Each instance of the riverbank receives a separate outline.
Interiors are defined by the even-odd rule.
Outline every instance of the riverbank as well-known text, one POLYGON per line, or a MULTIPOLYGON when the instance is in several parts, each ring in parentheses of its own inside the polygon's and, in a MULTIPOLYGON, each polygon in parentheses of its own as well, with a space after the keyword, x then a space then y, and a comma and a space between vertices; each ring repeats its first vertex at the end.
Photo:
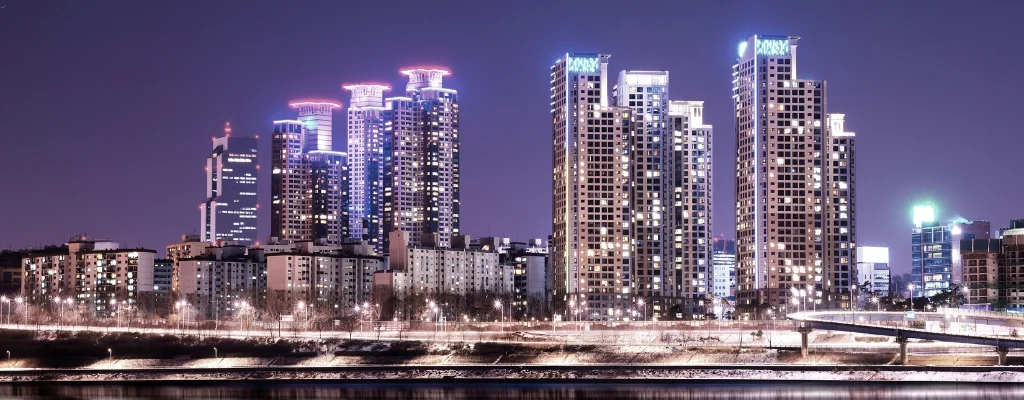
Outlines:
POLYGON ((460 366, 372 366, 346 367, 244 367, 228 369, 201 369, 194 370, 175 368, 140 370, 25 370, 0 372, 0 383, 24 383, 43 384, 60 382, 105 384, 115 382, 174 384, 197 383, 225 385, 267 381, 320 384, 325 383, 349 384, 375 382, 429 384, 460 382, 464 384, 475 383, 525 384, 530 383, 657 383, 742 382, 746 383, 787 381, 792 382, 908 382, 935 383, 939 382, 1024 383, 1024 369, 1011 367, 934 367, 807 365, 776 366, 704 365, 678 366, 656 365, 570 365, 554 366, 532 365, 507 366, 464 365, 460 366))

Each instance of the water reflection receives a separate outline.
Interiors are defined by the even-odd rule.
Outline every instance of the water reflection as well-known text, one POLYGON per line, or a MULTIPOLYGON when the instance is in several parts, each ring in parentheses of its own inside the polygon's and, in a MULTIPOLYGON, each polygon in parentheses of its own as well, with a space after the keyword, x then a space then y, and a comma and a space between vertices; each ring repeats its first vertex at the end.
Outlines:
POLYGON ((1024 386, 1005 384, 957 384, 853 383, 841 382, 833 384, 780 382, 776 383, 652 384, 369 384, 364 385, 251 382, 253 383, 220 385, 202 384, 191 386, 179 385, 40 383, 26 384, 0 384, 0 399, 14 398, 31 399, 182 399, 338 399, 383 400, 605 400, 623 399, 627 400, 766 399, 917 399, 1024 399, 1024 386))

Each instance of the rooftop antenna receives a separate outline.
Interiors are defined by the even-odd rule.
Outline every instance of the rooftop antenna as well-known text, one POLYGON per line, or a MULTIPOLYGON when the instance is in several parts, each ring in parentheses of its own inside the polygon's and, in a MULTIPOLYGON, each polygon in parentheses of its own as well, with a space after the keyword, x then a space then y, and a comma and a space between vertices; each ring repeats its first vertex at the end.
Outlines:
POLYGON ((227 137, 229 137, 231 133, 232 130, 231 127, 229 120, 228 122, 225 122, 225 125, 223 129, 224 131, 224 135, 227 137))

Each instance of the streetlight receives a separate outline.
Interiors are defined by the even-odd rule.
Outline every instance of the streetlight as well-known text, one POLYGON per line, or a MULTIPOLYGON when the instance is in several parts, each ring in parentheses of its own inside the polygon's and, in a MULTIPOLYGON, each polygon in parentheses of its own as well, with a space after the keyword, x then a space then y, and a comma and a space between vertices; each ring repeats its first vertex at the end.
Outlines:
POLYGON ((911 311, 913 311, 913 307, 914 291, 916 287, 915 284, 911 283, 907 286, 910 293, 910 305, 909 307, 911 311))
POLYGON ((872 297, 871 300, 872 303, 876 304, 876 311, 879 312, 880 312, 880 302, 878 297, 872 297))
POLYGON ((499 311, 499 317, 501 322, 500 327, 501 331, 503 332, 504 315, 502 311, 502 304, 500 300, 495 300, 494 303, 494 308, 499 311))
POLYGON ((185 320, 187 317, 187 310, 188 304, 186 300, 181 300, 175 303, 175 307, 179 312, 179 329, 184 330, 185 324, 185 320))
POLYGON ((636 302, 638 307, 642 308, 643 311, 641 311, 640 316, 643 321, 646 317, 646 304, 644 299, 642 298, 638 298, 636 302))
MULTIPOLYGON (((18 304, 20 308, 24 301, 24 298, 19 296, 15 300, 16 304, 18 304)), ((27 324, 27 318, 28 312, 27 308, 24 313, 24 323, 27 324)))
POLYGON ((215 359, 219 358, 218 353, 218 349, 215 347, 213 347, 213 348, 215 355, 215 359))
POLYGON ((112 359, 112 348, 108 348, 108 355, 109 359, 113 360, 112 359))
POLYGON ((7 314, 6 324, 10 324, 10 315, 12 306, 11 301, 12 300, 8 299, 4 294, 4 296, 0 296, 0 314, 2 314, 2 309, 3 311, 2 305, 6 303, 8 311, 7 314))

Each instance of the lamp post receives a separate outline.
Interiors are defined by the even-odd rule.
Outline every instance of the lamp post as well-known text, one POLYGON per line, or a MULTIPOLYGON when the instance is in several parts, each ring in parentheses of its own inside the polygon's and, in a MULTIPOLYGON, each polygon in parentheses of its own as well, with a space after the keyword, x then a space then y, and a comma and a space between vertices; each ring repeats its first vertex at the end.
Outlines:
POLYGON ((218 353, 218 349, 215 347, 213 347, 213 350, 215 354, 215 359, 219 358, 218 353))
POLYGON ((916 288, 915 284, 911 283, 909 284, 908 285, 908 289, 910 292, 910 297, 909 302, 910 300, 909 308, 912 312, 914 309, 913 301, 914 297, 914 289, 916 288))
POLYGON ((644 299, 642 298, 638 298, 636 302, 638 307, 639 307, 643 310, 640 313, 640 317, 642 321, 646 321, 646 304, 644 299))
MULTIPOLYGON (((15 302, 20 308, 24 302, 24 298, 19 296, 15 300, 15 302)), ((27 313, 28 315, 27 308, 24 312, 24 316, 23 319, 25 324, 27 324, 27 313)), ((19 326, 20 328, 20 323, 19 326)))
POLYGON ((112 348, 108 348, 108 355, 109 359, 113 360, 112 359, 112 348))
POLYGON ((0 296, 0 316, 2 316, 3 310, 3 305, 6 304, 8 309, 6 324, 10 324, 9 319, 11 305, 10 304, 10 300, 4 295, 5 296, 0 296))
POLYGON ((502 311, 502 304, 500 300, 495 300, 494 303, 494 308, 499 311, 500 327, 502 333, 504 330, 504 315, 502 311))
POLYGON ((879 312, 880 312, 880 302, 878 298, 879 297, 872 297, 871 300, 872 303, 876 304, 876 311, 879 312))

